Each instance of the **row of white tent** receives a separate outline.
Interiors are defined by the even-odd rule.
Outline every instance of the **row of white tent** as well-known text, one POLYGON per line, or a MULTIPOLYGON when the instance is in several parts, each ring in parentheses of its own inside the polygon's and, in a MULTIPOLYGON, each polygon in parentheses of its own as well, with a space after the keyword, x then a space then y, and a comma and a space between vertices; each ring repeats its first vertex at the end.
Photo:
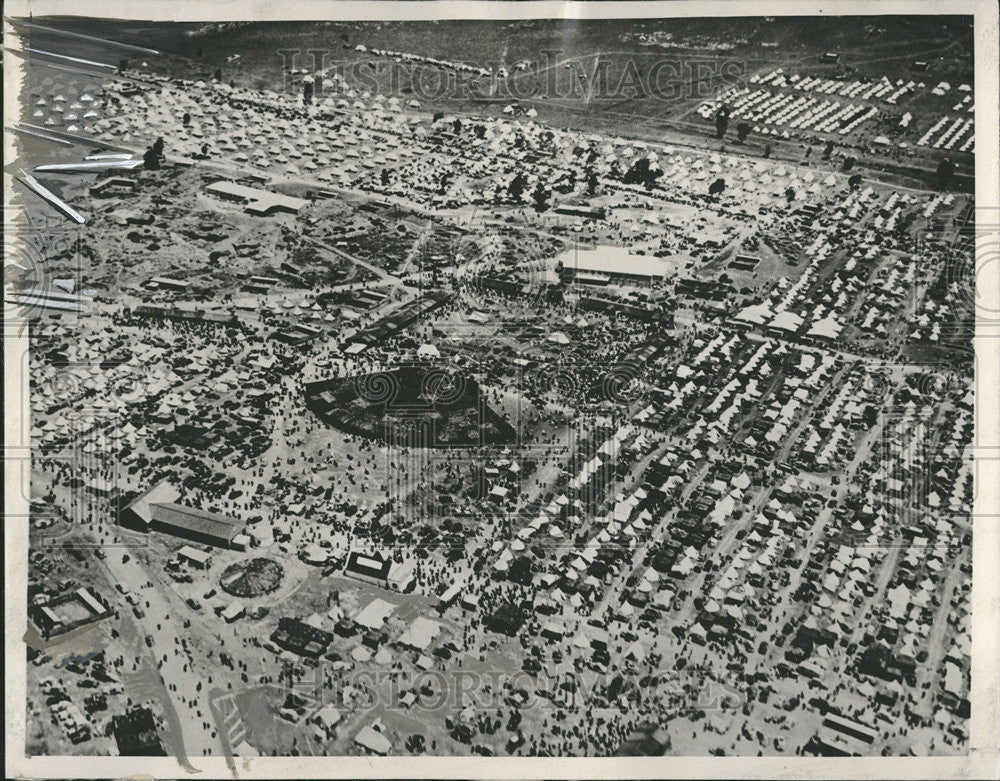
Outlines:
POLYGON ((959 117, 953 119, 947 116, 942 116, 916 143, 920 146, 930 146, 935 149, 951 150, 960 141, 964 140, 958 150, 963 152, 972 150, 974 143, 974 119, 959 117))
MULTIPOLYGON (((875 81, 831 79, 813 76, 802 76, 798 74, 785 75, 783 68, 778 68, 762 76, 756 73, 748 82, 752 84, 767 85, 773 87, 787 87, 822 94, 835 95, 863 100, 882 100, 889 104, 895 104, 903 96, 927 89, 927 83, 899 78, 894 81, 885 76, 875 81)), ((944 96, 952 87, 948 82, 942 81, 930 90, 933 95, 944 96)), ((971 92, 971 86, 964 83, 959 86, 958 90, 967 93, 971 92)))

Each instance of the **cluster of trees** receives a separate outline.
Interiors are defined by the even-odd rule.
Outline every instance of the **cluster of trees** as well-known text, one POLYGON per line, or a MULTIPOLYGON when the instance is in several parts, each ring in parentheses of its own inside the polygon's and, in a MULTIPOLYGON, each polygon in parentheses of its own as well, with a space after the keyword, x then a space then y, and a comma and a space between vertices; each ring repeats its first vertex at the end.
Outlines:
POLYGON ((642 157, 635 161, 622 178, 623 183, 628 184, 641 184, 648 189, 652 189, 657 179, 663 176, 663 171, 659 167, 653 168, 648 158, 642 157))
POLYGON ((539 180, 532 194, 532 197, 536 211, 543 212, 549 208, 549 200, 551 196, 551 191, 546 188, 539 180))
MULTIPOLYGON (((542 213, 549 208, 552 191, 540 180, 530 194, 535 210, 542 213)), ((528 180, 523 172, 518 172, 507 186, 507 194, 510 199, 516 202, 522 202, 528 185, 528 180)), ((500 194, 498 187, 497 197, 500 194)))
MULTIPOLYGON (((728 129, 731 112, 727 106, 722 106, 717 112, 715 117, 716 135, 718 139, 724 138, 728 129)), ((749 135, 752 129, 751 125, 744 121, 737 124, 736 129, 738 143, 744 143, 749 135)))
POLYGON ((598 182, 598 178, 596 173, 593 169, 589 169, 587 173, 587 187, 588 195, 592 196, 596 194, 598 182))
POLYGON ((143 156, 144 166, 145 170, 156 170, 160 169, 163 160, 164 148, 164 142, 162 137, 156 139, 153 145, 147 149, 143 156))

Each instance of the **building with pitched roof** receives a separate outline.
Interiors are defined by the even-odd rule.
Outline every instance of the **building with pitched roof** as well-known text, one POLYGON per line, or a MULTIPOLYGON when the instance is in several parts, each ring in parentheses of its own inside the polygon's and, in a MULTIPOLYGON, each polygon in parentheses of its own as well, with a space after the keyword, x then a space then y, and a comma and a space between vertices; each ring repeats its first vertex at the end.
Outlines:
POLYGON ((233 539, 240 529, 240 525, 230 518, 214 513, 169 502, 158 502, 149 504, 151 516, 150 530, 173 535, 196 542, 221 547, 231 547, 233 539))
POLYGON ((151 505, 157 503, 172 502, 179 498, 179 490, 168 480, 162 480, 150 488, 146 493, 142 494, 121 510, 119 517, 119 524, 137 531, 148 532, 152 518, 151 505))

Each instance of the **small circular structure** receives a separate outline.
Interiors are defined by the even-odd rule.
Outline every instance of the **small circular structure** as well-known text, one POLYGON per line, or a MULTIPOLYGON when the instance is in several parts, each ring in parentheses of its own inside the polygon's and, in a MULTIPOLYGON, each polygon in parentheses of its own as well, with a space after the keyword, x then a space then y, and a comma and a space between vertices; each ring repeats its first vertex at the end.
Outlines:
POLYGON ((257 597, 271 593, 277 589, 283 577, 283 568, 278 562, 267 558, 256 558, 246 562, 235 563, 226 568, 220 579, 220 585, 223 590, 232 595, 244 598, 250 598, 257 597))

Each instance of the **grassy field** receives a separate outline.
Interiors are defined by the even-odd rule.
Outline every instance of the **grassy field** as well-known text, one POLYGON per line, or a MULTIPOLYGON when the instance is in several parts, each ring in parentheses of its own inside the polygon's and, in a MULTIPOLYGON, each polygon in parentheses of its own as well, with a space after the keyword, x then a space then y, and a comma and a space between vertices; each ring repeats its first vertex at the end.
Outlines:
MULTIPOLYGON (((189 24, 50 18, 35 23, 160 51, 152 55, 32 28, 25 41, 34 47, 115 64, 121 59, 178 77, 210 80, 219 69, 223 79, 248 88, 300 92, 305 73, 340 75, 354 90, 418 101, 423 111, 497 116, 512 102, 537 112, 539 120, 553 126, 717 149, 712 126, 692 110, 728 87, 743 84, 754 75, 782 66, 786 73, 865 80, 885 78, 923 81, 927 89, 893 107, 877 104, 894 115, 909 109, 927 121, 914 123, 910 135, 918 134, 957 100, 954 89, 941 99, 928 93, 939 82, 972 84, 972 25, 968 16, 913 17, 834 17, 820 21, 809 17, 584 21, 542 20, 506 22, 457 20, 430 22, 302 22, 189 24), (373 48, 510 72, 507 80, 371 54, 373 48), (823 64, 820 58, 827 50, 841 54, 839 63, 823 64), (917 58, 929 62, 928 70, 916 73, 911 67, 917 58)), ((907 186, 926 186, 942 152, 916 147, 902 161, 872 149, 860 163, 907 186)), ((751 137, 742 151, 790 161, 801 161, 806 145, 801 141, 751 137)), ((956 187, 969 188, 973 156, 955 151, 951 155, 959 162, 956 187)), ((319 97, 330 90, 319 81, 316 88, 319 97)))
MULTIPOLYGON (((157 49, 167 64, 176 57, 203 66, 205 77, 222 67, 223 77, 248 86, 272 89, 283 85, 283 68, 317 69, 311 51, 320 52, 323 65, 347 65, 368 57, 354 49, 359 45, 486 67, 513 69, 517 63, 530 63, 530 70, 541 69, 555 61, 576 61, 592 68, 595 54, 607 61, 609 83, 635 83, 625 75, 631 59, 643 81, 658 79, 666 98, 654 97, 657 114, 678 95, 687 97, 680 85, 704 86, 713 74, 711 64, 728 64, 728 78, 776 66, 895 79, 910 77, 912 60, 920 58, 931 62, 922 80, 972 80, 972 25, 965 16, 929 17, 836 17, 819 23, 809 17, 585 21, 541 20, 500 23, 492 21, 235 23, 202 25, 52 18, 43 21, 63 29, 157 49), (828 50, 843 54, 839 64, 821 66, 818 57, 828 50), (662 61, 678 65, 679 73, 666 65, 652 75, 648 71, 662 61), (291 50, 300 52, 294 64, 291 59, 291 50)), ((86 57, 96 44, 32 29, 31 44, 40 48, 57 42, 61 53, 86 57)), ((557 86, 561 95, 568 91, 569 78, 557 86)), ((595 112, 604 110, 604 101, 590 102, 595 112)), ((576 89, 578 101, 586 101, 587 90, 576 89)), ((154 61, 141 54, 131 58, 154 61)))

